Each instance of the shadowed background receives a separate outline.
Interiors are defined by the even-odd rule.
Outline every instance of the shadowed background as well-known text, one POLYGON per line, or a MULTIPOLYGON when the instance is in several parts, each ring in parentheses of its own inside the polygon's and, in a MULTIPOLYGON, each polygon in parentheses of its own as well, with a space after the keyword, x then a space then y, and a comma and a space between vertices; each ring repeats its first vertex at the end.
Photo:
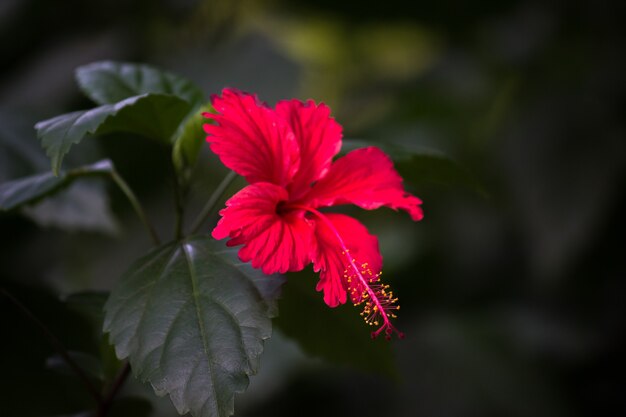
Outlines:
MULTIPOLYGON (((401 165, 407 188, 424 200, 425 219, 415 224, 403 212, 347 210, 379 237, 387 281, 396 289, 402 308, 397 324, 408 336, 404 341, 371 341, 353 306, 329 310, 314 289, 316 279, 311 273, 293 274, 285 287, 274 337, 268 342, 260 373, 235 403, 238 416, 551 416, 619 415, 626 412, 623 381, 626 319, 624 216, 626 209, 625 46, 622 2, 444 1, 301 1, 165 0, 155 1, 1 0, 0 9, 0 182, 50 169, 32 126, 39 120, 93 105, 76 88, 72 73, 77 66, 103 59, 148 63, 185 76, 197 82, 209 96, 227 86, 253 92, 270 104, 289 97, 327 102, 344 131, 344 137, 358 143, 374 143, 404 155, 414 151, 444 153, 459 164, 451 172, 415 162, 401 165)), ((150 244, 121 194, 107 183, 95 182, 71 187, 64 197, 0 217, 0 282, 22 298, 72 350, 96 349, 83 339, 90 327, 64 311, 55 300, 77 291, 109 289, 133 260, 145 252, 150 244)), ((72 415, 82 406, 79 383, 44 366, 53 349, 10 304, 1 301, 0 415, 72 415)), ((162 235, 171 237, 174 211, 171 180, 163 167, 169 156, 158 145, 138 137, 116 135, 84 141, 68 155, 67 167, 108 157, 138 193, 162 235)), ((188 224, 226 171, 205 148, 197 167, 187 215, 188 224)), ((126 386, 125 395, 150 400, 134 406, 160 417, 177 415, 167 399, 156 400, 147 388, 134 381, 126 386)), ((208 232, 217 219, 215 214, 203 229, 208 232)))

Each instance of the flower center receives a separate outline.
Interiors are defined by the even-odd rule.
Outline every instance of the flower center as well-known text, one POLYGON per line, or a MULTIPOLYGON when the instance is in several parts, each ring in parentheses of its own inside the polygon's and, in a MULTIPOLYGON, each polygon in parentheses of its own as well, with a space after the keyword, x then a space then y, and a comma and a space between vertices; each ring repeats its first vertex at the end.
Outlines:
POLYGON ((276 214, 280 216, 281 216, 292 210, 288 205, 288 202, 286 201, 279 201, 276 207, 276 214))
POLYGON ((380 277, 382 273, 372 271, 367 262, 359 263, 353 257, 340 234, 331 221, 323 214, 317 210, 309 207, 292 205, 291 207, 307 211, 321 220, 334 234, 342 250, 342 255, 346 258, 347 262, 343 275, 347 283, 348 290, 354 305, 358 306, 364 303, 364 309, 360 314, 369 326, 382 326, 371 333, 372 338, 376 338, 384 329, 386 339, 390 341, 393 331, 397 333, 399 338, 404 338, 404 334, 396 329, 391 322, 390 318, 396 318, 395 311, 399 310, 400 306, 396 304, 398 300, 389 289, 389 285, 381 284, 380 277))

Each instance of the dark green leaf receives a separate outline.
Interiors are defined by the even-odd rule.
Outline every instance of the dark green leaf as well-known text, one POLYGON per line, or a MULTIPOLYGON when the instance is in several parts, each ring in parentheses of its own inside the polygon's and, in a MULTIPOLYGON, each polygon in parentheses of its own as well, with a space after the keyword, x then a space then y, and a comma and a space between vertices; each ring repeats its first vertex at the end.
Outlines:
POLYGON ((190 104, 175 96, 159 94, 145 94, 127 98, 114 104, 108 104, 89 110, 75 112, 62 115, 37 123, 35 128, 44 148, 52 163, 52 170, 55 174, 59 172, 63 158, 73 144, 80 142, 86 134, 103 134, 115 132, 129 132, 155 139, 167 143, 191 108, 190 104))
POLYGON ((79 67, 76 71, 76 78, 80 87, 87 96, 100 105, 107 104, 113 104, 128 98, 149 93, 158 93, 176 96, 195 106, 203 101, 203 92, 190 81, 176 75, 145 65, 107 61, 102 61, 79 67))
MULTIPOLYGON (((104 374, 100 360, 93 355, 77 351, 68 351, 67 353, 78 366, 90 377, 100 381, 104 380, 104 374)), ((60 354, 56 354, 46 359, 46 367, 53 370, 69 375, 74 376, 75 372, 60 354)))
POLYGON ((68 231, 96 231, 115 236, 118 230, 117 224, 110 209, 108 195, 104 186, 100 180, 85 182, 77 182, 55 195, 49 197, 35 205, 22 208, 22 213, 41 226, 48 227, 56 227, 68 231))
POLYGON ((104 313, 103 309, 106 301, 109 295, 107 292, 99 291, 87 291, 72 294, 66 297, 64 301, 67 307, 72 311, 74 311, 80 314, 98 327, 100 328, 104 317, 104 313))
POLYGON ((175 166, 180 173, 186 169, 192 167, 196 160, 201 147, 205 142, 206 135, 202 127, 204 123, 208 123, 208 119, 202 116, 202 113, 212 111, 212 105, 206 104, 191 115, 180 128, 179 132, 175 137, 172 158, 175 166))
POLYGON ((248 376, 257 371, 264 340, 271 336, 271 316, 276 312, 273 303, 283 278, 277 276, 268 276, 243 264, 219 243, 207 237, 194 237, 158 248, 132 266, 112 293, 106 307, 105 327, 120 359, 129 357, 134 374, 142 380, 149 381, 159 395, 168 394, 180 414, 190 411, 196 417, 229 417, 234 411, 234 395, 245 390, 248 384, 248 376))
POLYGON ((321 293, 315 291, 315 285, 319 277, 309 269, 302 272, 289 274, 288 282, 283 287, 283 295, 280 302, 281 315, 275 319, 276 326, 282 330, 285 335, 297 341, 304 351, 313 356, 322 358, 330 362, 350 365, 356 368, 394 375, 395 371, 389 342, 381 338, 374 340, 370 338, 371 329, 362 320, 359 309, 346 305, 331 309, 325 304, 321 293))
MULTIPOLYGON (((114 399, 107 415, 114 417, 149 417, 153 410, 151 403, 145 399, 134 397, 126 397, 122 398, 118 398, 114 399)), ((56 415, 53 417, 91 417, 96 414, 95 410, 89 410, 74 414, 56 415)))
POLYGON ((457 162, 439 151, 422 147, 409 149, 405 146, 397 146, 354 139, 344 139, 342 147, 342 154, 359 148, 371 146, 379 147, 393 159, 394 165, 405 181, 415 186, 420 186, 426 184, 432 184, 446 186, 463 186, 486 197, 487 193, 477 179, 457 162))
POLYGON ((65 299, 65 303, 68 309, 79 314, 91 323, 95 331, 92 336, 94 340, 99 346, 99 354, 100 364, 105 380, 112 381, 119 372, 123 363, 116 358, 113 346, 110 345, 107 335, 102 333, 104 317, 104 305, 110 294, 106 292, 89 291, 72 294, 65 299))
POLYGON ((46 169, 49 163, 33 133, 32 125, 38 120, 32 111, 12 111, 4 108, 0 108, 0 181, 4 181, 23 176, 46 169))
POLYGON ((51 172, 23 178, 7 182, 0 185, 0 211, 10 210, 36 201, 60 190, 78 178, 86 176, 95 176, 107 174, 113 169, 112 163, 108 160, 103 160, 94 164, 62 173, 58 176, 54 176, 51 172))
POLYGON ((148 417, 152 414, 153 408, 150 402, 143 398, 129 397, 116 399, 112 404, 109 415, 112 417, 148 417))
MULTIPOLYGON (((70 414, 93 407, 94 402, 78 378, 74 374, 69 376, 46 367, 46 359, 57 353, 48 339, 37 325, 7 297, 0 293, 0 326, 8 335, 2 338, 2 355, 0 355, 0 368, 4 374, 0 381, 0 416, 37 417, 70 414)), ((97 349, 89 338, 84 337, 92 331, 91 325, 78 315, 68 310, 55 294, 39 289, 11 285, 8 280, 16 276, 5 270, 1 286, 36 316, 61 342, 68 350, 90 353, 95 353, 97 349)))
POLYGON ((405 157, 398 158, 395 162, 395 166, 404 179, 411 184, 415 186, 419 186, 423 184, 433 184, 447 186, 459 186, 464 187, 487 197, 487 194, 482 186, 475 177, 455 161, 447 156, 434 152, 426 151, 422 153, 414 153, 405 157))
POLYGON ((345 137, 342 141, 341 150, 341 154, 345 154, 354 150, 362 148, 371 146, 375 146, 380 148, 389 154, 388 146, 370 141, 368 141, 361 139, 345 139, 345 137))

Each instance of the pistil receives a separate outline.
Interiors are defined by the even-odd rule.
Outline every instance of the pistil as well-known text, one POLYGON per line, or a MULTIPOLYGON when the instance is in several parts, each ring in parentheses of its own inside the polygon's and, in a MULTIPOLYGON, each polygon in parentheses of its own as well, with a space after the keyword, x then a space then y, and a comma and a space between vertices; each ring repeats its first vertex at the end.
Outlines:
POLYGON ((364 304, 364 310, 360 314, 368 325, 373 326, 382 325, 370 334, 374 339, 384 330, 386 339, 390 341, 393 331, 397 333, 399 338, 404 338, 404 334, 396 329, 391 322, 389 318, 396 318, 395 311, 399 310, 400 306, 396 304, 398 300, 389 289, 389 285, 383 284, 380 279, 381 272, 374 272, 366 261, 359 264, 351 254, 340 234, 331 221, 324 214, 313 208, 299 205, 292 205, 291 208, 304 210, 316 216, 332 231, 337 240, 348 263, 343 275, 346 280, 351 298, 355 306, 364 304))

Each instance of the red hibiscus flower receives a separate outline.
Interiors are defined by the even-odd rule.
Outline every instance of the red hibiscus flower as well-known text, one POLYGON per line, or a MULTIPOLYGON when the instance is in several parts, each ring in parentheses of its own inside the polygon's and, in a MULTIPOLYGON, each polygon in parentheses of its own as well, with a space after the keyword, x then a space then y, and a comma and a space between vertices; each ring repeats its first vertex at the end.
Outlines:
POLYGON ((212 234, 215 239, 229 238, 228 246, 243 245, 238 253, 241 260, 261 269, 267 274, 301 270, 311 263, 320 276, 316 289, 324 292, 324 301, 331 307, 346 303, 348 294, 355 305, 364 304, 362 315, 368 324, 380 327, 371 334, 374 338, 383 331, 388 339, 394 331, 402 337, 390 321, 399 306, 389 287, 380 282, 382 262, 377 240, 360 222, 346 215, 320 212, 319 208, 351 203, 367 210, 383 206, 405 210, 416 221, 423 217, 420 199, 404 191, 401 178, 387 155, 377 148, 371 147, 355 150, 333 161, 341 146, 342 128, 330 115, 330 109, 324 104, 317 105, 311 100, 304 103, 298 100, 280 101, 273 110, 259 101, 256 96, 225 88, 221 96, 212 96, 212 103, 218 114, 204 113, 205 117, 212 119, 217 123, 204 125, 210 147, 227 167, 244 177, 249 184, 229 199, 212 234))

